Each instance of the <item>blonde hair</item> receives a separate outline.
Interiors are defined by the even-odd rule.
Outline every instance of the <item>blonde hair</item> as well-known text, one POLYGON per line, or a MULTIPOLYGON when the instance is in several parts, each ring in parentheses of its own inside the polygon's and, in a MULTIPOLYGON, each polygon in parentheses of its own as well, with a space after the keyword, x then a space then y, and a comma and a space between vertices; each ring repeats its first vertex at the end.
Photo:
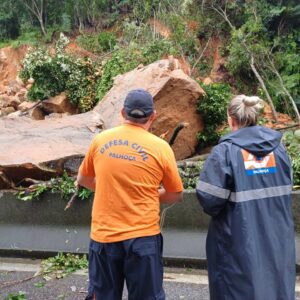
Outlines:
POLYGON ((234 97, 229 104, 227 109, 228 113, 229 116, 235 119, 238 123, 240 128, 256 125, 257 121, 258 121, 258 117, 261 111, 264 106, 264 101, 260 99, 260 98, 256 96, 252 96, 239 95, 235 97, 234 97))

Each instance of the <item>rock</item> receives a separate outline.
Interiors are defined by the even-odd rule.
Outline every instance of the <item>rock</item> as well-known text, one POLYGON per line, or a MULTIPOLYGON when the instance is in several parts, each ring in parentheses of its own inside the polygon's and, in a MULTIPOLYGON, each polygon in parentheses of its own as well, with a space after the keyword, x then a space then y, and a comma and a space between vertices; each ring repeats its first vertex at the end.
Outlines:
POLYGON ((18 109, 18 107, 21 103, 18 97, 14 96, 10 96, 12 97, 9 97, 9 99, 7 103, 7 106, 11 106, 12 107, 16 110, 18 109))
POLYGON ((36 106, 36 108, 35 106, 32 110, 31 109, 29 114, 30 116, 33 120, 43 120, 45 119, 45 115, 43 111, 40 107, 36 106))
POLYGON ((0 84, 0 94, 5 94, 7 90, 7 87, 5 86, 6 85, 0 84))
POLYGON ((21 111, 16 111, 12 113, 11 112, 8 116, 7 114, 7 118, 10 118, 11 119, 20 117, 22 113, 21 111))
POLYGON ((70 103, 65 93, 61 93, 61 94, 43 101, 42 105, 44 110, 48 113, 64 113, 69 112, 67 113, 73 114, 77 113, 77 109, 70 103))
MULTIPOLYGON (((40 121, 36 121, 26 117, 13 118, 4 117, 0 119, 0 172, 4 173, 8 179, 16 183, 27 177, 44 180, 62 174, 64 169, 71 174, 76 174, 81 161, 87 150, 93 137, 103 127, 102 120, 106 129, 118 125, 121 121, 120 114, 124 99, 129 90, 140 88, 146 89, 153 95, 157 112, 157 119, 150 131, 159 136, 168 131, 166 135, 166 141, 170 139, 172 132, 179 122, 189 122, 189 127, 180 132, 173 146, 177 159, 186 158, 194 153, 197 142, 196 133, 202 129, 202 122, 196 110, 196 103, 203 91, 197 83, 189 77, 180 69, 169 70, 169 60, 162 60, 142 68, 134 70, 117 78, 113 87, 93 111, 77 115, 65 116, 61 118, 50 118, 40 121)), ((30 102, 23 102, 19 107, 27 104, 34 105, 30 102)))
POLYGON ((32 78, 29 78, 27 82, 29 83, 27 84, 32 84, 36 81, 32 78))
POLYGON ((12 181, 8 179, 4 172, 1 172, 0 170, 0 190, 4 189, 8 189, 12 187, 13 185, 12 181))
POLYGON ((13 119, 6 117, 0 118, 0 172, 4 172, 8 179, 16 183, 27 177, 35 179, 47 180, 62 173, 64 169, 71 174, 75 174, 87 150, 92 139, 101 126, 99 115, 93 111, 83 114, 68 116, 58 119, 50 119, 39 121, 35 121, 27 117, 21 117, 13 119))
POLYGON ((18 106, 18 110, 22 111, 22 112, 27 110, 34 106, 34 104, 36 103, 32 102, 25 101, 23 102, 18 106))
POLYGON ((209 77, 207 77, 203 79, 203 84, 208 85, 213 83, 213 80, 209 77))
POLYGON ((32 84, 27 84, 26 87, 27 90, 30 90, 32 86, 32 84))
POLYGON ((10 101, 10 97, 5 94, 5 95, 0 96, 0 108, 3 108, 9 106, 8 104, 10 101))
POLYGON ((19 100, 21 102, 26 101, 27 97, 27 90, 24 88, 22 88, 16 95, 16 96, 19 100))
POLYGON ((25 85, 22 79, 18 76, 17 75, 16 80, 22 89, 23 87, 24 89, 25 85))
POLYGON ((20 84, 17 80, 14 80, 9 82, 9 85, 7 89, 7 95, 12 96, 10 95, 14 95, 21 90, 22 86, 20 84))
POLYGON ((14 112, 15 112, 15 111, 14 107, 9 106, 9 107, 2 108, 1 111, 1 116, 5 116, 14 112))
POLYGON ((121 123, 122 119, 120 114, 126 94, 132 89, 143 88, 151 93, 154 98, 157 114, 157 118, 152 127, 152 133, 160 136, 168 131, 166 135, 166 140, 169 141, 173 131, 180 122, 186 122, 190 125, 180 132, 173 146, 176 158, 180 160, 190 156, 194 154, 197 143, 197 133, 202 130, 203 124, 200 116, 196 110, 196 104, 200 96, 204 92, 199 85, 182 71, 178 66, 181 67, 175 59, 171 60, 171 67, 169 60, 162 60, 154 63, 141 69, 136 69, 123 75, 117 77, 112 88, 96 107, 93 109, 100 114, 105 128, 111 128, 121 123))
POLYGON ((46 119, 49 119, 62 118, 63 114, 59 113, 52 113, 50 114, 45 116, 46 119))
POLYGON ((62 117, 70 115, 70 113, 52 113, 50 114, 45 116, 46 119, 49 119, 62 118, 62 117))

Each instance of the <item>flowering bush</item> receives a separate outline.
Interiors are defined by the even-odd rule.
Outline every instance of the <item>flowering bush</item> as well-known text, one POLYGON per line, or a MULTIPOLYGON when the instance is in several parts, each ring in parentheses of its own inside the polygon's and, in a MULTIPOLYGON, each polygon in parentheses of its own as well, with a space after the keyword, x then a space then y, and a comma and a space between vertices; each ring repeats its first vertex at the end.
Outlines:
POLYGON ((59 39, 56 44, 54 56, 50 54, 49 50, 42 48, 33 49, 27 53, 23 61, 23 69, 20 74, 20 78, 26 81, 30 78, 34 78, 34 82, 28 93, 28 98, 33 101, 46 99, 52 96, 57 95, 63 91, 66 91, 70 102, 77 106, 82 113, 89 110, 95 105, 95 86, 100 73, 90 59, 84 58, 73 58, 65 53, 65 48, 68 44, 69 40, 65 35, 61 34, 59 39))

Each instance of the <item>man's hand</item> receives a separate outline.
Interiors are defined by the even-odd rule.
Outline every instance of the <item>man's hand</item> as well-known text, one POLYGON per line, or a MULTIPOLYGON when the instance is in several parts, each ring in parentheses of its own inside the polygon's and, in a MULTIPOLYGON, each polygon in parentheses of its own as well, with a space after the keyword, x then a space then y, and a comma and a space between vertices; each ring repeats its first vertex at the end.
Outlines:
POLYGON ((160 202, 166 204, 170 204, 178 202, 182 200, 183 198, 183 192, 168 192, 163 189, 160 189, 159 192, 159 196, 160 202))
POLYGON ((78 174, 77 179, 75 184, 82 186, 93 191, 95 191, 95 178, 93 177, 84 176, 79 173, 78 174))

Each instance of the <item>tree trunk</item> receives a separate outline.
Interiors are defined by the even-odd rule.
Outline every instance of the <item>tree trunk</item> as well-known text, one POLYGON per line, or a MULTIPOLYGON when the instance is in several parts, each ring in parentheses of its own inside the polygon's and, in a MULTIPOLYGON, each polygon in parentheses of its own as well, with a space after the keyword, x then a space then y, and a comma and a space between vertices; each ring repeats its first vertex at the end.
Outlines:
POLYGON ((297 107, 295 102, 293 98, 289 92, 286 88, 285 86, 282 78, 275 66, 273 62, 269 56, 269 61, 271 65, 271 70, 277 77, 281 86, 281 87, 289 99, 292 105, 294 111, 296 115, 296 118, 299 125, 300 123, 300 115, 297 107))
POLYGON ((259 82, 264 92, 271 107, 272 113, 275 121, 278 122, 277 113, 275 109, 274 105, 270 96, 263 80, 255 66, 254 61, 253 55, 252 57, 251 55, 251 60, 250 65, 252 70, 259 82))
MULTIPOLYGON (((248 54, 250 58, 250 66, 252 70, 259 82, 264 92, 271 107, 272 112, 274 120, 278 123, 277 113, 275 109, 274 105, 270 96, 263 80, 255 66, 254 62, 254 58, 252 53, 249 49, 244 39, 241 39, 241 42, 248 54)), ((219 15, 223 17, 223 19, 227 22, 231 29, 231 30, 235 30, 235 28, 229 19, 226 13, 226 10, 221 9, 216 7, 212 5, 212 7, 219 15)))
POLYGON ((44 26, 43 19, 41 18, 39 18, 39 20, 42 32, 44 36, 44 38, 47 34, 44 26))

